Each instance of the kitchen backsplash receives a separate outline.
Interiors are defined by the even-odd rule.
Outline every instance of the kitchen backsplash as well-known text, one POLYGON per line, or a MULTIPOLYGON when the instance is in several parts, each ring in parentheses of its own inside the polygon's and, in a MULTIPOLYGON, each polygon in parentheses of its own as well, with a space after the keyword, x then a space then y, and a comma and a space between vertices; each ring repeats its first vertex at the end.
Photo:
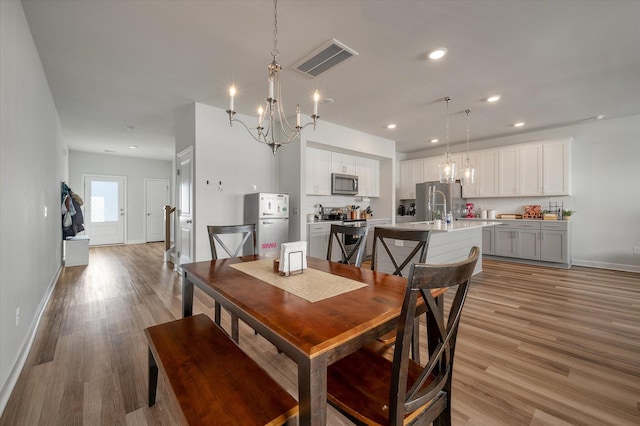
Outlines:
POLYGON ((320 204, 324 207, 345 207, 348 205, 355 205, 360 207, 360 210, 365 209, 370 205, 370 200, 364 201, 359 201, 362 197, 352 196, 344 196, 337 195, 333 196, 328 196, 306 197, 307 204, 301 206, 301 214, 305 215, 310 214, 319 214, 319 208, 318 204, 320 204))
POLYGON ((523 213, 523 207, 526 205, 540 205, 544 211, 544 209, 548 209, 550 203, 562 203, 565 210, 571 210, 572 208, 570 195, 563 197, 551 197, 511 198, 468 198, 467 202, 473 203, 476 211, 480 209, 491 210, 491 209, 496 210, 496 214, 507 214, 512 213, 519 214, 523 213))

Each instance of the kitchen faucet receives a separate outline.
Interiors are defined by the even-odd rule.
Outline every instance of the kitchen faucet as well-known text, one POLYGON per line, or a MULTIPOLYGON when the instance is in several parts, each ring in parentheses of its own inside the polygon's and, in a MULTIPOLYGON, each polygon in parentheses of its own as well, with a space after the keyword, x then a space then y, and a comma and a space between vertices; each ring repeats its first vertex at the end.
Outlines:
POLYGON ((436 194, 438 193, 442 195, 443 204, 443 212, 441 216, 441 218, 448 213, 447 212, 446 197, 444 193, 439 190, 438 191, 434 185, 431 189, 432 196, 433 200, 433 207, 437 206, 436 199, 436 194))

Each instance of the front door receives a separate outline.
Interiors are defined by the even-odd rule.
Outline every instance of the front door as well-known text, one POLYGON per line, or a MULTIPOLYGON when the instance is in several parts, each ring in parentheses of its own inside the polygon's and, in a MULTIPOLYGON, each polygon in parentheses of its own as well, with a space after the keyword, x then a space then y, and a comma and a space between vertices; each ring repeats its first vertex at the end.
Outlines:
POLYGON ((125 214, 124 197, 126 177, 84 175, 84 191, 85 211, 84 215, 86 232, 90 239, 90 245, 124 244, 125 214))
POLYGON ((178 230, 178 234, 176 239, 179 243, 178 248, 179 254, 178 263, 181 264, 192 262, 193 256, 193 195, 192 191, 193 173, 193 153, 191 147, 177 155, 178 174, 176 187, 178 194, 177 198, 178 202, 176 207, 179 221, 178 230))
POLYGON ((146 199, 145 203, 146 217, 146 242, 164 241, 165 235, 164 209, 169 201, 169 181, 165 179, 145 179, 145 189, 146 199))

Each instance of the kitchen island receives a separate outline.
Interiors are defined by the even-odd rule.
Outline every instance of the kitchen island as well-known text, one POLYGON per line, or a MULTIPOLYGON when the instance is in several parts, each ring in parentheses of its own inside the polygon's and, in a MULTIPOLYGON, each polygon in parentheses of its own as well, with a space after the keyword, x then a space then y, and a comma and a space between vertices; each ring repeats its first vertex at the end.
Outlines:
MULTIPOLYGON (((492 226, 499 225, 501 222, 489 221, 463 221, 457 220, 450 224, 437 225, 433 222, 419 222, 397 223, 393 225, 382 225, 378 227, 395 229, 430 231, 430 240, 426 259, 426 263, 450 263, 460 261, 467 258, 472 247, 477 246, 482 249, 482 228, 492 226)), ((396 240, 394 244, 389 246, 393 256, 403 258, 409 255, 416 244, 415 242, 396 240)), ((395 269, 384 249, 377 248, 377 264, 380 271, 392 273, 395 269)), ((476 265, 474 272, 476 274, 482 271, 482 253, 476 265)), ((409 266, 402 270, 403 276, 408 276, 409 266)))

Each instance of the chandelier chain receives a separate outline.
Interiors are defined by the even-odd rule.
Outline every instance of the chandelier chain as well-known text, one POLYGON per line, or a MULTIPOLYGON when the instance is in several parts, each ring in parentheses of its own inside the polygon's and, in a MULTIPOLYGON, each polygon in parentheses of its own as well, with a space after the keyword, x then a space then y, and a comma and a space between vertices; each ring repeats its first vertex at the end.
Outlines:
POLYGON ((277 46, 277 38, 278 34, 277 23, 277 0, 274 0, 274 19, 273 24, 274 22, 273 37, 274 37, 273 44, 273 49, 271 53, 275 61, 279 53, 277 46))

